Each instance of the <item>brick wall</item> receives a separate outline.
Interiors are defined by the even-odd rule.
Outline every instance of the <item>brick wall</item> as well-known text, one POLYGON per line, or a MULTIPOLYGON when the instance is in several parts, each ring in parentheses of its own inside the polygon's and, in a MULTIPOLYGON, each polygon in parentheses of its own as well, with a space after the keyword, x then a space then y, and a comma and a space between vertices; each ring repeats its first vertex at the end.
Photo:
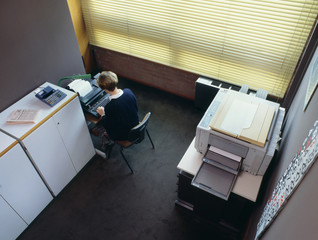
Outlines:
POLYGON ((195 82, 199 76, 199 75, 184 71, 169 67, 163 65, 138 58, 120 53, 97 47, 93 47, 93 49, 97 66, 100 71, 107 70, 114 71, 117 75, 163 90, 188 99, 194 100, 195 94, 195 82))

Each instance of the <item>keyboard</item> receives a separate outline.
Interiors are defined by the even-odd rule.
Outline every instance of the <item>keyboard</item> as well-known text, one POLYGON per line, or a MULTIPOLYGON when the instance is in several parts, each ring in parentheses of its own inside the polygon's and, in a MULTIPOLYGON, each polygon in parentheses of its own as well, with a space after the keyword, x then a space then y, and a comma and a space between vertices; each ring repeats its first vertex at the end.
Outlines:
POLYGON ((101 107, 105 107, 106 104, 110 101, 109 96, 109 94, 105 94, 105 95, 96 101, 91 105, 88 105, 82 106, 84 110, 93 115, 94 117, 99 118, 100 116, 96 111, 98 107, 103 106, 101 107))
POLYGON ((110 100, 108 96, 106 94, 105 96, 95 103, 91 108, 92 111, 96 111, 98 107, 101 107, 99 106, 105 107, 105 106, 110 100))

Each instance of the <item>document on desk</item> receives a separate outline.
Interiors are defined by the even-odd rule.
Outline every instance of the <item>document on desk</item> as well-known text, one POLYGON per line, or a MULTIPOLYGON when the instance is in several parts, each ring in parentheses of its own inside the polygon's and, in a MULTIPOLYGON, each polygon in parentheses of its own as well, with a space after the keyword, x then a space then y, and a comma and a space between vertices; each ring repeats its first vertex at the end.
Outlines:
POLYGON ((17 109, 12 112, 6 122, 8 123, 6 124, 19 124, 32 123, 36 123, 38 119, 40 112, 40 110, 34 109, 17 109))
POLYGON ((88 94, 88 93, 92 91, 92 89, 93 89, 91 85, 88 81, 81 79, 75 79, 77 80, 73 80, 69 85, 68 83, 68 87, 77 93, 79 93, 80 96, 83 97, 88 94))

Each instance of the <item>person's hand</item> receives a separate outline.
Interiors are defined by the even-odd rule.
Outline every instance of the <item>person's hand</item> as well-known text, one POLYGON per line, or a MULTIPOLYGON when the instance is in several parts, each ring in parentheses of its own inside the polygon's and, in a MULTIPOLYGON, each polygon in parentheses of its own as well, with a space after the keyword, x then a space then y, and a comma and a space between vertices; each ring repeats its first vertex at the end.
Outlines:
POLYGON ((96 111, 96 112, 102 116, 106 115, 105 114, 104 109, 104 107, 101 107, 101 106, 97 108, 96 111))

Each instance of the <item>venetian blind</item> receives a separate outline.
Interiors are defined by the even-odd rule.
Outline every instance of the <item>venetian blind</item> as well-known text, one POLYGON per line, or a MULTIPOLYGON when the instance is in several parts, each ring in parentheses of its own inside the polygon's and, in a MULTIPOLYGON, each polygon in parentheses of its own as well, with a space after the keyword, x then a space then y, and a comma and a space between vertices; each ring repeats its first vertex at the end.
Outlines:
POLYGON ((81 0, 84 19, 89 37, 90 44, 131 55, 220 80, 238 85, 247 84, 253 89, 261 88, 268 90, 270 94, 279 97, 283 97, 316 19, 318 12, 318 0, 213 0, 209 1, 155 0, 81 0))

